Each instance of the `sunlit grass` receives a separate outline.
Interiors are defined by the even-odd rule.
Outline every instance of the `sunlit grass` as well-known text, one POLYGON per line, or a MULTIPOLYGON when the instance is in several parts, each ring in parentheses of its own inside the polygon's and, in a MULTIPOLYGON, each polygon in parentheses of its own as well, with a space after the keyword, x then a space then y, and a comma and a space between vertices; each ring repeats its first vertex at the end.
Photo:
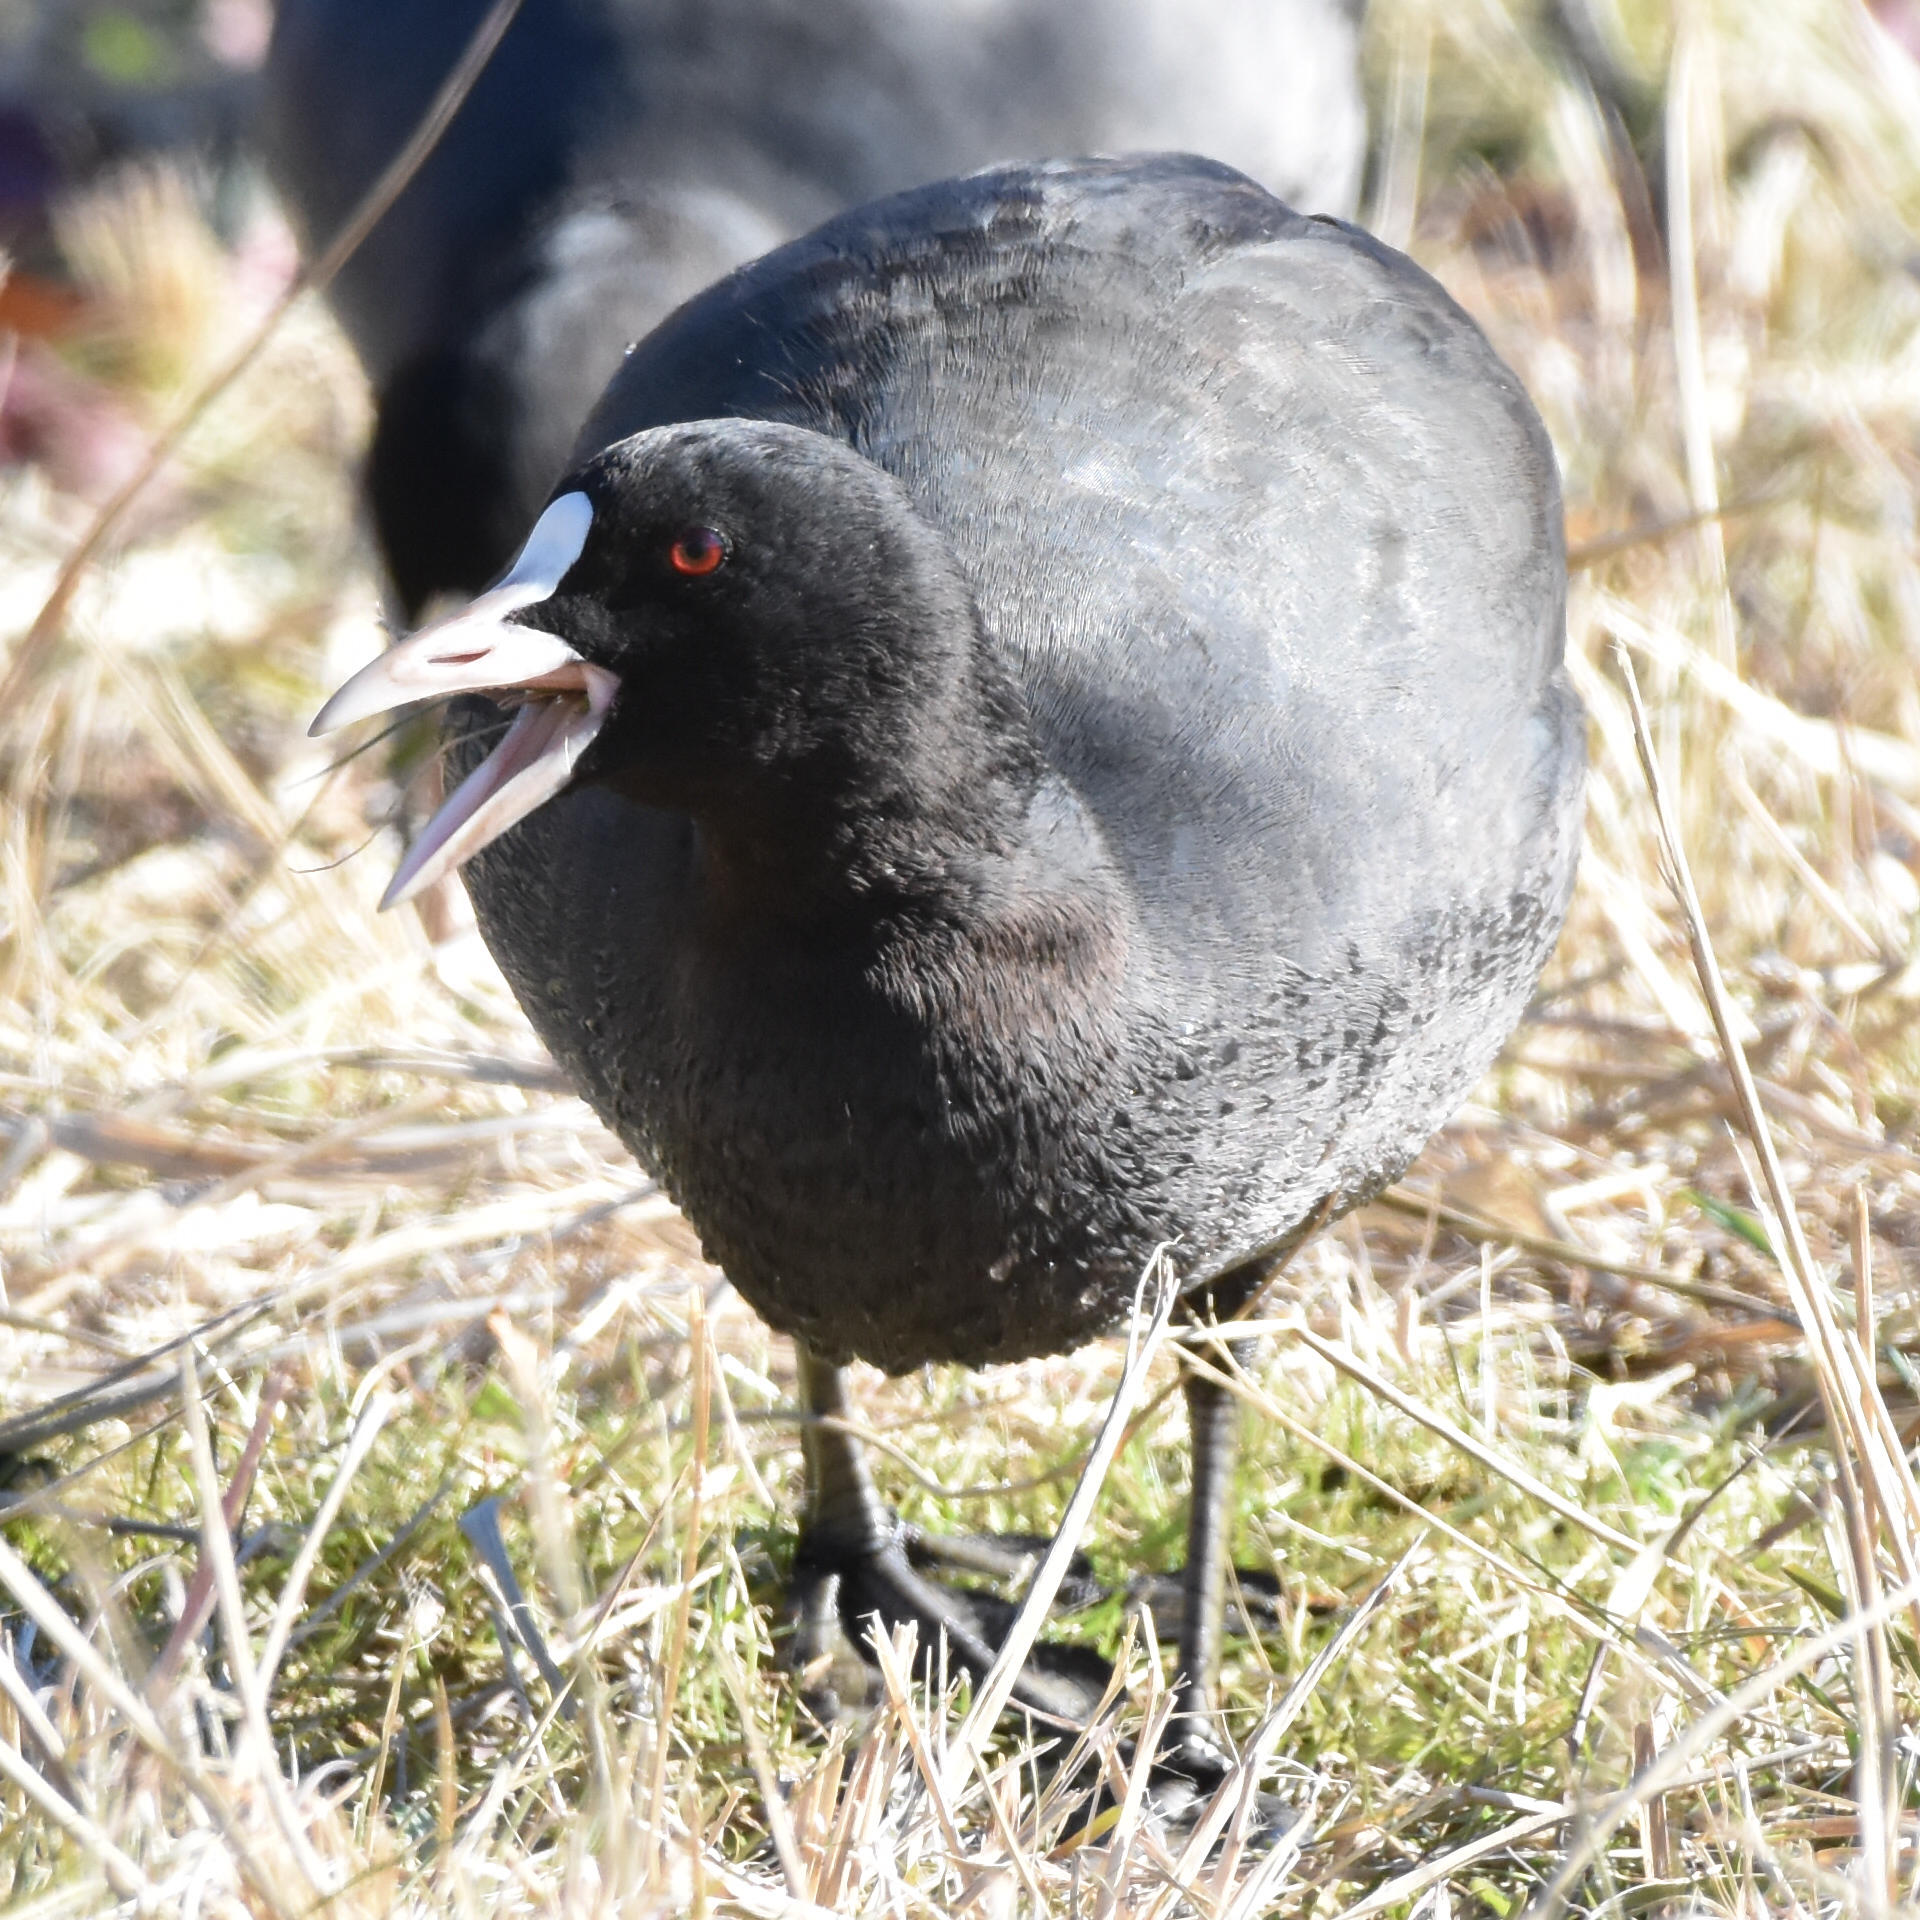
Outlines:
MULTIPOLYGON (((200 424, 0 739, 1 1415, 24 1415, 195 1328, 213 1468, 195 1470, 176 1347, 146 1368, 140 1403, 13 1451, 0 1539, 26 1562, 0 1630, 0 1896, 19 1913, 778 1912, 1517 1913, 1550 1881, 1614 1792, 1863 1595, 1898 1587, 1915 1550, 1902 1519, 1847 1496, 1809 1362, 1739 1149, 1737 1109, 1665 875, 1613 648, 1626 646, 1804 1228, 1842 1319, 1876 1323, 1879 1384, 1904 1437, 1920 1422, 1914 921, 1920 906, 1920 583, 1913 538, 1920 429, 1920 76, 1853 10, 1812 5, 1619 10, 1609 85, 1641 145, 1675 170, 1636 198, 1591 90, 1530 12, 1374 0, 1368 50, 1380 137, 1370 208, 1482 321, 1535 393, 1560 451, 1576 562, 1569 641, 1594 722, 1588 861, 1535 1017, 1401 1192, 1306 1247, 1272 1297, 1248 1379, 1237 1557, 1274 1582, 1271 1631, 1229 1648, 1228 1726, 1244 1742, 1288 1702, 1249 1778, 1298 1814, 1291 1831, 1198 1848, 1128 1812, 1086 1841, 1010 1721, 981 1780, 949 1764, 963 1702, 902 1690, 862 1729, 824 1738, 777 1669, 771 1626, 798 1516, 792 1358, 700 1261, 692 1235, 541 1059, 454 894, 377 917, 407 766, 377 750, 337 769, 302 730, 323 689, 378 644, 378 593, 353 494, 366 399, 321 313, 298 309, 259 368, 200 424), (181 1632, 204 1565, 203 1500, 234 1486, 253 1435, 259 1460, 232 1532, 248 1654, 221 1609, 181 1632), (249 1669, 355 1432, 365 1448, 305 1581, 264 1699, 271 1753, 248 1735, 249 1669), (532 1628, 515 1634, 484 1543, 491 1511, 532 1628), (99 1667, 54 1645, 36 1607, 80 1624, 99 1667), (1317 1653, 1351 1630, 1327 1672, 1290 1696, 1317 1653), (1671 283, 1660 234, 1692 231, 1671 283), (1853 1272, 1863 1210, 1872 1286, 1853 1272)), ((1860 1845, 1861 1740, 1904 1727, 1920 1675, 1909 1609, 1876 1653, 1837 1643, 1684 1760, 1679 1784, 1626 1814, 1566 1889, 1577 1911, 1884 1912, 1860 1845)), ((76 205, 63 226, 92 318, 52 352, 139 432, 152 431, 272 297, 273 229, 215 247, 179 185, 142 177, 76 205)), ((859 1383, 883 1490, 927 1530, 1052 1530, 1123 1370, 1114 1344, 1019 1367, 859 1383)), ((1173 1361, 1161 1358, 1083 1542, 1106 1597, 1057 1626, 1127 1663, 1115 1734, 1150 1725, 1158 1678, 1126 1594, 1176 1561, 1187 1468, 1173 1361)), ((33 469, 0 475, 0 627, 23 632, 90 507, 33 469)), ((1897 1888, 1920 1871, 1915 1763, 1890 1741, 1897 1888)))

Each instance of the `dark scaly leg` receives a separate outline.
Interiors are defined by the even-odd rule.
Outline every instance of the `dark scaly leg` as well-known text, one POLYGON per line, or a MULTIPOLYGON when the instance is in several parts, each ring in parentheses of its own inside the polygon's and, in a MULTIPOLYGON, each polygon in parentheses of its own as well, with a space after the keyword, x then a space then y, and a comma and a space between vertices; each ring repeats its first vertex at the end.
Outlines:
POLYGON ((899 1536, 899 1522, 874 1489, 860 1441, 838 1424, 850 1418, 844 1369, 821 1361, 796 1341, 795 1350, 798 1385, 811 1418, 801 1434, 808 1496, 803 1539, 837 1559, 882 1553, 899 1536))
MULTIPOLYGON (((885 1631, 908 1619, 916 1623, 921 1651, 930 1654, 944 1635, 950 1663, 980 1679, 992 1664, 999 1633, 984 1632, 979 1601, 924 1578, 908 1561, 906 1531, 872 1485, 861 1443, 843 1426, 849 1407, 844 1370, 822 1361, 796 1342, 800 1388, 811 1417, 802 1435, 809 1496, 787 1604, 794 1631, 787 1658, 824 1717, 872 1698, 861 1652, 875 1614, 885 1631)), ((1099 1698, 1098 1662, 1071 1659, 1074 1649, 1036 1649, 1015 1688, 1014 1701, 1051 1718, 1079 1724, 1099 1698)))
MULTIPOLYGON (((1239 1447, 1239 1405, 1230 1389, 1188 1368, 1183 1379, 1191 1448, 1191 1486, 1186 1565, 1181 1576, 1182 1608, 1174 1714, 1167 1733, 1168 1757, 1223 1764, 1228 1750, 1216 1720, 1216 1691, 1224 1626, 1226 1580, 1230 1559, 1235 1469, 1239 1447)), ((1260 1289, 1272 1269, 1264 1262, 1230 1270, 1195 1295, 1188 1305, 1189 1318, 1202 1322, 1227 1320, 1240 1311, 1260 1289)), ((1250 1357, 1252 1343, 1236 1341, 1229 1350, 1241 1365, 1250 1357)))

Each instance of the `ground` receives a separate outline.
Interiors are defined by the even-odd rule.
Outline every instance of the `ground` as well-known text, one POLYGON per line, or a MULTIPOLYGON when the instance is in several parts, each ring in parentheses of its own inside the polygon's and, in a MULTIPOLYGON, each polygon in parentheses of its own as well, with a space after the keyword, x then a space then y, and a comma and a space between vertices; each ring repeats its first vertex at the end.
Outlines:
MULTIPOLYGON (((302 731, 322 692, 380 643, 378 580, 354 503, 365 394, 320 305, 299 300, 119 524, 59 620, 28 631, 106 497, 268 312, 291 264, 282 229, 163 170, 111 176, 63 208, 57 230, 78 302, 13 303, 0 494, 0 779, 0 1259, 0 1909, 8 1913, 1204 1913, 1886 1912, 1920 1877, 1920 1749, 1901 1729, 1920 1689, 1920 1509, 1903 1451, 1920 1421, 1920 970, 1920 565, 1920 83, 1905 13, 1799 0, 1562 8, 1579 33, 1513 5, 1374 0, 1367 43, 1378 138, 1366 219, 1442 277, 1527 381, 1560 452, 1574 570, 1568 644, 1593 723, 1587 850, 1569 929, 1529 1018, 1471 1104, 1392 1193, 1307 1246, 1261 1310, 1266 1336, 1249 1371, 1236 1557, 1275 1585, 1264 1633, 1232 1643, 1227 1694, 1247 1761, 1198 1840, 1157 1827, 1125 1791, 1130 1741, 1164 1708, 1164 1666, 1125 1602, 1133 1577, 1175 1562, 1186 1465, 1171 1353, 1153 1357, 1081 1542, 1108 1597, 1053 1626, 1118 1654, 1123 1685, 1097 1739, 1123 1805, 1088 1832, 1012 1721, 978 1755, 961 1733, 967 1699, 895 1680, 870 1724, 822 1738, 775 1667, 770 1624, 799 1489, 791 1355, 701 1262, 692 1234, 544 1063, 450 888, 399 914, 373 909, 432 762, 424 734, 338 764, 302 731), (1629 671, 1700 914, 1680 906, 1635 732, 1629 671), (28 1417, 123 1367, 112 1418, 28 1417), (1282 1841, 1239 1824, 1240 1788, 1258 1786, 1293 1810, 1282 1841)), ((884 1490, 926 1526, 1052 1531, 1127 1369, 1120 1340, 1056 1361, 860 1384, 884 1490)))

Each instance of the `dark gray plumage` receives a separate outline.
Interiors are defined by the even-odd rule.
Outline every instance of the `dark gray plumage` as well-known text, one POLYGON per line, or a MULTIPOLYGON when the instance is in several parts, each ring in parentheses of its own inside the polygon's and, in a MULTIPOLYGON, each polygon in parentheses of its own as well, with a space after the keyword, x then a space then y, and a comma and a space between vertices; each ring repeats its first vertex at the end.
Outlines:
POLYGON ((827 1357, 979 1363, 1070 1346, 1110 1325, 1160 1241, 1196 1281, 1272 1249, 1393 1178, 1471 1087, 1514 1022, 1557 933, 1573 875, 1583 752, 1580 708, 1563 672, 1561 518, 1550 447, 1517 381, 1433 280, 1349 226, 1299 216, 1224 167, 1173 159, 1010 168, 850 213, 719 283, 636 349, 591 420, 569 481, 595 499, 595 537, 557 595, 521 616, 623 675, 625 692, 576 780, 468 869, 485 934, 542 1036, 615 1129, 662 1175, 734 1282, 767 1318, 827 1357), (676 682, 674 621, 617 572, 651 529, 732 517, 789 572, 723 686, 676 682), (877 648, 917 691, 859 752, 741 732, 692 774, 711 704, 835 707, 834 664, 851 645, 877 648), (949 573, 867 568, 876 530, 910 523, 949 573))
MULTIPOLYGON (((870 1616, 909 1621, 978 1676, 1000 1630, 987 1603, 922 1577, 935 1552, 881 1502, 850 1432, 842 1359, 981 1362, 1074 1345, 1117 1317, 1155 1246, 1171 1243, 1195 1313, 1229 1315, 1255 1295, 1277 1252, 1396 1173, 1492 1059, 1553 943, 1572 879, 1582 767, 1581 715, 1562 668, 1563 562, 1554 464, 1534 411, 1470 320, 1413 265, 1339 222, 1303 218, 1227 167, 1176 156, 1012 167, 871 204, 739 271, 681 309, 633 352, 583 433, 573 466, 501 583, 361 671, 315 722, 323 730, 423 697, 497 695, 456 710, 455 750, 476 765, 409 852, 392 898, 465 861, 484 932, 540 1033, 595 1105, 671 1189, 736 1284, 798 1346, 809 1498, 789 1595, 789 1656, 827 1711, 870 1616)), ((1177 1698, 1162 1778, 1202 1792, 1222 1764, 1212 1710, 1228 1553, 1234 1422, 1225 1390, 1191 1371, 1185 1383, 1194 1454, 1177 1698)), ((1036 1650, 1016 1693, 1030 1709, 1082 1718, 1102 1686, 1065 1651, 1036 1650)))

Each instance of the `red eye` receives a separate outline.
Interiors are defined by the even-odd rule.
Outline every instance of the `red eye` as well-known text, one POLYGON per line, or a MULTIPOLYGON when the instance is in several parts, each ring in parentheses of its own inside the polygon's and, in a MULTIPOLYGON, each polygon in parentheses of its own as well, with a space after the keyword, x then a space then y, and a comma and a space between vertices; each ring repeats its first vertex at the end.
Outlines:
POLYGON ((676 538, 669 551, 670 564, 679 574, 697 577, 712 573, 723 563, 727 553, 726 541, 718 531, 709 527, 689 527, 676 538))

